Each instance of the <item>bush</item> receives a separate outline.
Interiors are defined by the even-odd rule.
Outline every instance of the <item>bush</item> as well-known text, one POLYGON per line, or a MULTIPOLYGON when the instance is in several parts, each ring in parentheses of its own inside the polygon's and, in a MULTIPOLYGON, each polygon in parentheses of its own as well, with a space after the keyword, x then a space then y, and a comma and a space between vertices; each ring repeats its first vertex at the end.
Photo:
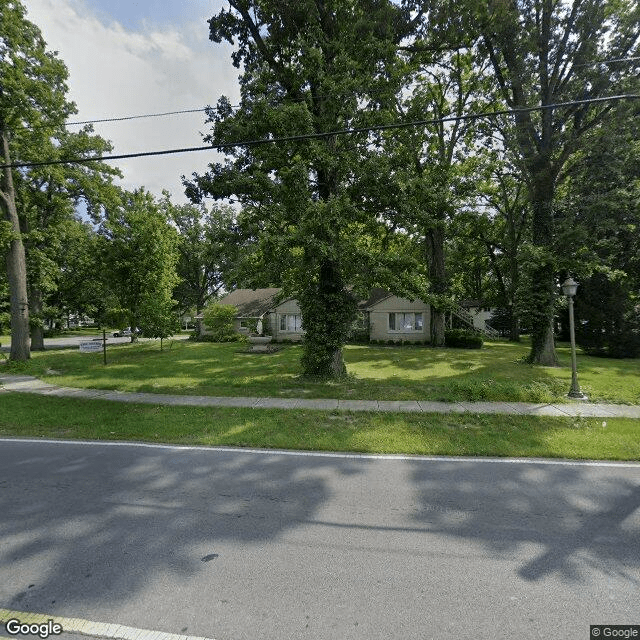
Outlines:
POLYGON ((234 319, 237 315, 238 311, 236 307, 232 305, 226 305, 217 303, 213 303, 206 308, 203 314, 203 322, 209 334, 200 336, 208 341, 215 342, 230 342, 238 340, 235 336, 240 335, 235 332, 233 324, 234 319))
POLYGON ((483 345, 483 339, 480 334, 466 329, 453 329, 445 331, 445 347, 462 348, 481 348, 483 345))
POLYGON ((198 335, 193 334, 188 338, 197 342, 227 343, 230 342, 242 342, 247 340, 246 336, 238 333, 232 333, 232 334, 221 336, 217 336, 208 334, 198 335))

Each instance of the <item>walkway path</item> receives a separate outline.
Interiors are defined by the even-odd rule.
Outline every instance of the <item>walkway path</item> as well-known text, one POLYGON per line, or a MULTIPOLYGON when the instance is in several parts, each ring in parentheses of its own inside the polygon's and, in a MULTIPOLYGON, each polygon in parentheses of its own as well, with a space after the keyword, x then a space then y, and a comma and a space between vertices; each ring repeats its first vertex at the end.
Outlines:
POLYGON ((394 401, 284 398, 264 397, 225 397, 197 396, 142 393, 60 387, 29 376, 0 375, 1 392, 11 391, 52 396, 99 399, 123 402, 162 405, 217 407, 232 407, 323 410, 385 412, 462 413, 560 416, 611 417, 640 418, 640 406, 578 402, 559 404, 508 402, 443 402, 416 400, 394 401))

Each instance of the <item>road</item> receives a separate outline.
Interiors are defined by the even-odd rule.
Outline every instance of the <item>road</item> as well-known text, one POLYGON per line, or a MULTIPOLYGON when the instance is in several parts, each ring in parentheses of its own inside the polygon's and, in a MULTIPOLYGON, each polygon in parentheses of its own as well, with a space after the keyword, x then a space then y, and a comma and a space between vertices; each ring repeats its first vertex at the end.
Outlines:
MULTIPOLYGON (((85 336, 71 336, 48 338, 44 340, 45 349, 54 349, 79 347, 80 342, 98 340, 102 340, 102 333, 93 335, 85 336)), ((107 345, 127 343, 131 341, 130 337, 114 337, 111 333, 107 333, 107 345)), ((11 343, 10 338, 2 341, 1 351, 9 352, 11 343)), ((189 336, 186 334, 181 334, 172 337, 171 340, 187 339, 189 336)), ((140 341, 149 340, 146 338, 139 338, 140 341)))
POLYGON ((51 614, 224 640, 339 639, 414 639, 589 638, 589 624, 640 624, 640 465, 545 462, 309 455, 200 448, 1 440, 0 445, 0 608, 51 614))

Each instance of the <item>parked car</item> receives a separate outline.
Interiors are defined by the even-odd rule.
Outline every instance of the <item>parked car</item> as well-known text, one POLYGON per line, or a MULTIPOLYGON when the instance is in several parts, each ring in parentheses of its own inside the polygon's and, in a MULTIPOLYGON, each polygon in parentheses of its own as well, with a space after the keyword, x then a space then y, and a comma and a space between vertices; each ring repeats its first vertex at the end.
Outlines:
POLYGON ((135 331, 132 331, 131 327, 128 327, 124 329, 119 331, 113 332, 113 337, 129 337, 133 335, 135 332, 135 335, 140 335, 141 331, 139 328, 135 329, 135 331))

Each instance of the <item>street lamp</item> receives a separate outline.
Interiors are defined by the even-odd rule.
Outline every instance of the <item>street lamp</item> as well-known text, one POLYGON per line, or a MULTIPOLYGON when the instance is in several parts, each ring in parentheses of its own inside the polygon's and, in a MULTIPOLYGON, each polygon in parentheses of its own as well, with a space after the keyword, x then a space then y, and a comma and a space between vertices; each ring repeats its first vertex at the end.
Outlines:
POLYGON ((572 382, 568 397, 576 399, 581 399, 586 400, 587 396, 581 392, 577 377, 576 351, 575 346, 574 314, 573 303, 573 298, 577 291, 578 284, 569 276, 561 286, 564 294, 568 298, 569 306, 569 314, 570 336, 571 347, 572 369, 572 382))

